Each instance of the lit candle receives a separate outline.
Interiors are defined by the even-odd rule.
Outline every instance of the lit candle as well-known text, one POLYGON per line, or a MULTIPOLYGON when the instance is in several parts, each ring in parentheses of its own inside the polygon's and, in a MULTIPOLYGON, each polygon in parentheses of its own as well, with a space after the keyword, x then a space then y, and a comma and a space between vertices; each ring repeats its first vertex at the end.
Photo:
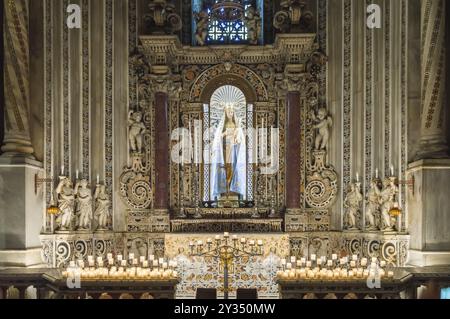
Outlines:
POLYGON ((330 259, 327 263, 328 268, 329 267, 332 267, 333 265, 333 261, 331 260, 330 259))
POLYGON ((244 244, 246 243, 246 238, 241 238, 241 243, 244 244))
POLYGON ((219 241, 220 240, 220 236, 218 235, 216 235, 215 238, 216 241, 219 241))
POLYGON ((339 258, 338 257, 337 254, 332 254, 332 260, 335 261, 339 258))
POLYGON ((134 260, 135 255, 133 254, 135 253, 129 253, 129 258, 130 260, 134 260))
POLYGON ((356 173, 356 181, 358 184, 359 180, 359 173, 356 173))
POLYGON ((107 256, 107 258, 108 260, 113 259, 113 254, 112 253, 108 253, 107 256))
POLYGON ((122 267, 126 267, 127 265, 127 261, 125 260, 121 260, 121 265, 122 267))
POLYGON ((379 177, 379 169, 377 168, 375 172, 375 176, 377 180, 379 177))
POLYGON ((291 263, 295 263, 296 261, 296 257, 295 256, 291 256, 291 263))
POLYGON ((262 240, 258 240, 258 246, 263 246, 263 241, 262 240))
POLYGON ((233 241, 237 241, 238 239, 239 238, 235 235, 233 235, 233 241))
POLYGON ((61 167, 61 176, 64 176, 65 172, 65 168, 63 164, 61 167))
POLYGON ((229 238, 229 232, 225 232, 224 234, 224 238, 229 238))
POLYGON ((150 255, 149 260, 152 261, 156 258, 155 257, 154 255, 150 255))
POLYGON ((391 172, 391 177, 394 177, 395 172, 394 167, 392 164, 390 168, 391 172))
POLYGON ((79 170, 76 170, 76 180, 80 179, 79 178, 79 170))
POLYGON ((357 255, 353 255, 352 258, 353 261, 357 261, 358 260, 358 256, 357 255))
POLYGON ((143 263, 145 260, 145 256, 140 256, 140 263, 143 263))
POLYGON ((100 184, 100 176, 101 175, 97 174, 97 184, 100 184))
POLYGON ((197 246, 202 246, 203 245, 203 241, 201 240, 199 240, 197 244, 199 245, 197 246))
POLYGON ((306 264, 306 266, 307 268, 311 268, 312 264, 312 262, 311 261, 307 261, 306 264))
POLYGON ((254 246, 255 245, 255 241, 253 240, 252 239, 249 243, 250 246, 254 246))
POLYGON ((316 256, 317 255, 313 254, 311 256, 311 261, 315 261, 316 260, 316 256))
POLYGON ((123 257, 122 255, 118 255, 117 258, 117 259, 119 262, 122 261, 123 257))

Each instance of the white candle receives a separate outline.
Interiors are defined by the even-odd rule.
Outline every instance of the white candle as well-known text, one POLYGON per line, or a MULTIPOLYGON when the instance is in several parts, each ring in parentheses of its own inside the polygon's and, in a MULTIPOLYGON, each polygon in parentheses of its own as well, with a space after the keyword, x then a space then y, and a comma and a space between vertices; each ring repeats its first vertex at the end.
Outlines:
POLYGON ((375 172, 375 176, 377 180, 379 177, 379 169, 377 168, 375 172))
POLYGON ((100 184, 100 176, 101 175, 97 174, 97 184, 100 184))
POLYGON ((113 254, 112 253, 108 253, 107 256, 107 258, 108 260, 113 259, 113 254))
POLYGON ((263 246, 263 241, 262 240, 258 240, 258 246, 263 246))
POLYGON ((129 255, 129 259, 132 260, 133 260, 135 255, 133 254, 135 253, 130 253, 129 255))
POLYGON ((311 261, 315 261, 316 260, 316 256, 317 255, 313 254, 311 256, 311 261))
POLYGON ((359 173, 356 173, 356 182, 359 182, 359 173))
POLYGON ((358 257, 357 255, 353 255, 352 258, 353 261, 357 261, 358 257))
POLYGON ((241 238, 241 243, 244 244, 246 243, 246 238, 241 238))
POLYGON ((392 164, 390 168, 391 170, 391 177, 393 177, 395 173, 394 168, 394 167, 392 164))
POLYGON ((122 255, 118 255, 117 258, 117 259, 119 262, 122 261, 123 257, 122 255))
POLYGON ((154 255, 150 255, 149 260, 152 261, 156 258, 155 257, 154 255))
POLYGON ((224 238, 229 238, 229 233, 227 232, 224 233, 224 238))
POLYGON ((140 261, 142 264, 145 260, 145 256, 140 256, 140 261))
POLYGON ((332 260, 335 261, 339 258, 338 257, 337 254, 332 254, 332 260))
POLYGON ((76 170, 76 180, 80 179, 79 178, 79 170, 76 170))

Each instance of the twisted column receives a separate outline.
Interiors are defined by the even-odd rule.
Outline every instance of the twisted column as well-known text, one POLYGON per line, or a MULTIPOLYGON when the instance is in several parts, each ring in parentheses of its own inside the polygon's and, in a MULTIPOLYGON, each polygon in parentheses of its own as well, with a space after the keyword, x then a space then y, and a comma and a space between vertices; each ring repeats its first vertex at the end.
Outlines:
POLYGON ((28 22, 28 0, 3 0, 4 10, 4 84, 5 106, 5 134, 3 144, 1 150, 4 154, 1 156, 23 156, 32 157, 34 150, 31 142, 29 126, 29 45, 28 22))
POLYGON ((448 142, 446 136, 446 118, 447 114, 446 99, 446 30, 447 26, 446 20, 446 0, 421 0, 421 23, 422 27, 421 36, 421 61, 422 67, 421 71, 422 79, 422 115, 420 148, 418 152, 418 159, 423 159, 444 158, 448 157, 448 142))

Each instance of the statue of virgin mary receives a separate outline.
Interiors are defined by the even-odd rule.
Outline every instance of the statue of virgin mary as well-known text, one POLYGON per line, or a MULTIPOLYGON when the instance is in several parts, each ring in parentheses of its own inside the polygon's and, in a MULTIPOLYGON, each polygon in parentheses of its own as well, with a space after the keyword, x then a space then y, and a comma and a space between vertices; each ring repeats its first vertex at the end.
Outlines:
POLYGON ((227 103, 224 107, 224 114, 215 132, 212 145, 211 158, 211 198, 216 200, 238 195, 241 199, 245 199, 246 195, 246 144, 245 135, 241 123, 235 113, 234 106, 232 103, 227 103))

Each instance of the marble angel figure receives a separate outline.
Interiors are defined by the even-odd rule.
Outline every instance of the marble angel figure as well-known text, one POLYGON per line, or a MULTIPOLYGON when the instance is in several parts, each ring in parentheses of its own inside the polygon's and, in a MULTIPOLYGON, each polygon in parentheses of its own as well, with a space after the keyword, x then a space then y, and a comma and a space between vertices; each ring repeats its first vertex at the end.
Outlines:
POLYGON ((95 205, 95 210, 94 215, 98 226, 98 230, 106 230, 110 229, 109 227, 110 211, 110 202, 109 198, 107 194, 105 185, 97 185, 97 187, 94 195, 95 205))
POLYGON ((78 226, 77 224, 79 230, 89 230, 93 216, 92 201, 92 195, 91 190, 88 186, 88 180, 82 180, 76 184, 75 189, 75 193, 77 204, 78 226))
POLYGON ((344 201, 345 214, 346 218, 346 230, 358 230, 357 224, 357 220, 359 219, 360 210, 360 206, 363 199, 360 189, 359 183, 352 183, 349 187, 349 191, 344 201))
POLYGON ((136 112, 130 111, 129 114, 128 127, 129 125, 129 140, 130 146, 132 151, 136 153, 142 153, 143 149, 143 138, 146 128, 142 120, 142 112, 136 112))
POLYGON ((381 206, 382 228, 383 231, 394 231, 394 224, 392 218, 390 214, 391 209, 395 206, 395 197, 398 192, 398 188, 395 184, 395 180, 392 178, 386 178, 383 183, 383 189, 381 193, 381 206))
POLYGON ((201 12, 194 12, 194 18, 196 22, 196 32, 195 37, 197 42, 200 46, 204 46, 206 43, 207 38, 208 34, 208 31, 210 20, 208 12, 204 11, 199 11, 201 12))
POLYGON ((379 213, 381 201, 381 191, 376 180, 372 180, 369 191, 367 195, 366 214, 365 213, 366 226, 367 231, 373 231, 378 230, 378 220, 377 216, 379 213))
POLYGON ((57 193, 58 207, 60 212, 57 217, 56 222, 60 231, 64 231, 71 230, 72 220, 74 216, 75 197, 72 182, 66 177, 60 177, 60 181, 55 191, 56 195, 57 193))
POLYGON ((330 128, 332 127, 333 123, 331 116, 329 116, 328 111, 324 108, 318 109, 317 115, 313 112, 311 112, 311 116, 314 123, 315 123, 313 127, 317 132, 315 143, 315 150, 326 150, 328 146, 329 139, 330 133, 330 128))
POLYGON ((224 107, 224 114, 215 132, 212 144, 211 155, 211 199, 219 199, 223 196, 228 197, 233 193, 244 199, 246 195, 246 141, 244 132, 241 122, 236 115, 233 104, 228 103, 224 107))

